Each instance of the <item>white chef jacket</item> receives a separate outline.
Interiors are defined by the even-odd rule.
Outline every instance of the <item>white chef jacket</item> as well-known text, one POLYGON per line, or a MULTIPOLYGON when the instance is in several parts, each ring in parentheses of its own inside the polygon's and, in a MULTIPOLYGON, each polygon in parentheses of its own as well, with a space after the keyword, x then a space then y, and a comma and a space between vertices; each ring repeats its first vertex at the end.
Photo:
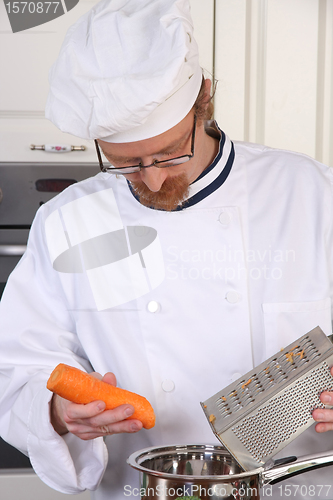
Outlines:
MULTIPOLYGON (((85 489, 95 490, 92 498, 99 500, 138 498, 132 491, 139 486, 138 473, 125 463, 131 452, 150 446, 203 443, 218 445, 199 404, 302 335, 319 325, 327 335, 331 334, 331 304, 333 277, 332 170, 304 155, 246 143, 232 143, 222 132, 219 152, 212 165, 192 184, 187 205, 181 210, 166 212, 145 207, 135 198, 125 179, 103 173, 71 186, 39 209, 30 232, 27 251, 10 277, 1 302, 0 331, 0 432, 5 439, 29 456, 36 473, 51 487, 65 493, 77 493, 85 489), (153 429, 84 441, 70 434, 60 437, 49 422, 50 393, 45 386, 49 374, 60 361, 90 371, 115 372, 119 386, 146 396, 156 411, 156 425, 153 429), (139 234, 144 235, 143 244, 138 243, 139 234)), ((333 449, 333 433, 316 434, 313 426, 278 455, 309 454, 333 449)), ((332 466, 285 481, 279 484, 332 485, 332 466)), ((333 498, 333 486, 328 497, 326 488, 316 492, 316 498, 333 498)), ((284 498, 276 484, 272 498, 284 498)), ((305 499, 300 493, 293 498, 305 499)))

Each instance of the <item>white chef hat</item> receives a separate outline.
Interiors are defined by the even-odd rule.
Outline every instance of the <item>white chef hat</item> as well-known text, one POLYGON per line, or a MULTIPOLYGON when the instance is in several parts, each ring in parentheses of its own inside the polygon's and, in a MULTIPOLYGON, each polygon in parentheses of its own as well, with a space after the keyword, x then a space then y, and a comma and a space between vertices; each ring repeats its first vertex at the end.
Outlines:
POLYGON ((87 139, 102 139, 108 142, 132 142, 156 136, 173 127, 183 119, 191 109, 199 92, 202 80, 202 71, 199 64, 198 48, 193 36, 193 26, 190 14, 189 0, 103 0, 81 18, 69 29, 57 60, 50 70, 50 90, 46 106, 46 117, 63 131, 87 139))

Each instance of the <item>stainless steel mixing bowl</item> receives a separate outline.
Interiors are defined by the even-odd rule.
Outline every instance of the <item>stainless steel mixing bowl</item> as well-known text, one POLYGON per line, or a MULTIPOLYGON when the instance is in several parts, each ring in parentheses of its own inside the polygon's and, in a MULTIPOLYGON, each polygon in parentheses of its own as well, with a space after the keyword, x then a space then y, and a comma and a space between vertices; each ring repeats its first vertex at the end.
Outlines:
POLYGON ((172 500, 185 497, 195 497, 201 500, 259 500, 261 487, 273 481, 277 482, 293 475, 301 473, 314 468, 333 464, 333 456, 332 452, 320 455, 314 455, 303 457, 289 457, 275 461, 271 460, 263 467, 250 471, 245 472, 224 446, 202 445, 176 445, 144 449, 132 454, 127 461, 129 465, 140 471, 140 485, 132 495, 147 500, 172 500))

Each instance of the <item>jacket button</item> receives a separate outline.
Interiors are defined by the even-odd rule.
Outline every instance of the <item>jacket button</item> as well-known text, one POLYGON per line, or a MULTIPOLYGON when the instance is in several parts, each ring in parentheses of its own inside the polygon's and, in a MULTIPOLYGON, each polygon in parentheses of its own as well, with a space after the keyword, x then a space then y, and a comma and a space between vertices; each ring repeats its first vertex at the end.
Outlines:
POLYGON ((226 212, 222 212, 219 216, 219 222, 223 225, 228 225, 230 222, 230 217, 228 213, 226 212))
POLYGON ((147 308, 150 313, 154 313, 159 312, 161 308, 159 303, 156 301, 150 301, 147 306, 147 308))
POLYGON ((161 385, 162 385, 162 387, 163 391, 168 392, 172 392, 174 390, 175 386, 174 382, 171 380, 167 379, 163 381, 161 385))
POLYGON ((233 290, 229 290, 231 291, 228 291, 225 297, 228 302, 232 304, 236 303, 240 300, 240 296, 239 293, 233 290))

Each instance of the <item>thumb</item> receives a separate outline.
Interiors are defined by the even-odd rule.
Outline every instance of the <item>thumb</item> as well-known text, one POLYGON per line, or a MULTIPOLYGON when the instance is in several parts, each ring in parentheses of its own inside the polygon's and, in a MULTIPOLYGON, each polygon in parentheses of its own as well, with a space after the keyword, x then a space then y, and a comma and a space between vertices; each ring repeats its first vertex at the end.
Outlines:
POLYGON ((104 376, 102 380, 102 381, 114 386, 118 385, 117 384, 116 376, 112 373, 111 372, 107 372, 104 376))

